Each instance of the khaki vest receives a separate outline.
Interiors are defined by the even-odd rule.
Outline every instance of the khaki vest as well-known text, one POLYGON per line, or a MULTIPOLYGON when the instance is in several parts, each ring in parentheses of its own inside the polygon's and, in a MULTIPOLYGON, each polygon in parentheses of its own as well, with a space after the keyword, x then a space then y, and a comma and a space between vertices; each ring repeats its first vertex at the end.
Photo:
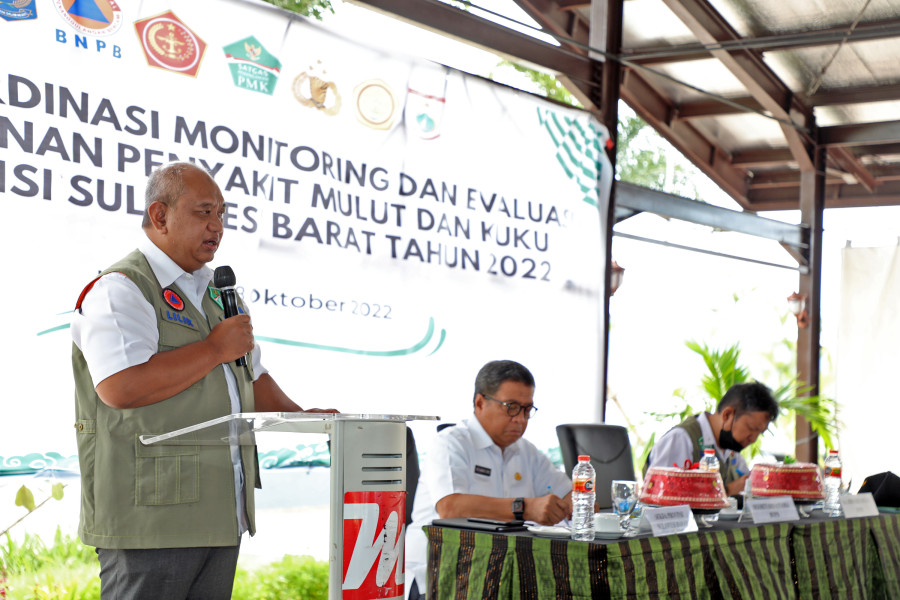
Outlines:
MULTIPOLYGON (((703 434, 697 415, 688 416, 682 423, 674 426, 685 430, 688 434, 691 440, 693 448, 692 462, 698 462, 703 453, 703 434)), ((726 486, 733 481, 740 478, 734 465, 720 461, 719 471, 726 486)), ((644 465, 643 470, 645 476, 649 463, 649 456, 647 461, 644 465)), ((678 465, 680 468, 684 465, 678 465)))
MULTIPOLYGON (((102 402, 97 395, 85 359, 78 347, 73 343, 73 368, 76 392, 76 432, 82 485, 79 535, 84 544, 109 549, 226 546, 238 544, 238 528, 233 469, 229 445, 143 445, 138 437, 168 432, 232 413, 224 373, 218 366, 205 377, 182 392, 162 402, 133 409, 113 409, 102 402)), ((159 353, 205 339, 213 326, 225 318, 223 309, 206 293, 202 300, 207 319, 185 299, 183 311, 176 311, 163 300, 163 291, 143 254, 136 250, 107 270, 122 273, 135 283, 156 312, 159 332, 159 353)), ((255 533, 253 484, 259 482, 255 446, 241 446, 241 457, 245 483, 244 494, 250 533, 255 533)), ((229 366, 235 375, 241 399, 241 412, 253 412, 252 369, 236 367, 232 361, 229 366)), ((174 284, 167 289, 187 298, 174 284)))

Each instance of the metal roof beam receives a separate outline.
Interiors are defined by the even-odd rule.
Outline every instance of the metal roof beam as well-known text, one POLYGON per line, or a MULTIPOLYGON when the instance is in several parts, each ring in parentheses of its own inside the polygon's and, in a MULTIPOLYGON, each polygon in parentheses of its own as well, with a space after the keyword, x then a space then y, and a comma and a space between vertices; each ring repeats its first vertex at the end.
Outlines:
POLYGON ((885 121, 885 122, 839 125, 820 128, 819 133, 820 143, 827 146, 859 146, 877 144, 896 143, 900 138, 900 121, 885 121))
POLYGON ((687 121, 672 119, 673 109, 666 99, 633 70, 627 70, 620 89, 620 95, 636 112, 643 119, 696 165, 720 187, 740 204, 746 204, 747 183, 748 179, 744 171, 732 165, 728 156, 720 149, 712 144, 687 121))
POLYGON ((867 155, 881 156, 892 155, 900 155, 900 143, 894 142, 895 143, 873 144, 862 144, 851 147, 854 150, 867 155))
MULTIPOLYGON (((559 36, 572 38, 580 43, 587 44, 591 24, 581 16, 578 12, 562 6, 555 0, 515 0, 517 4, 530 16, 541 24, 543 28, 559 36)), ((564 39, 559 41, 564 44, 564 39)))
POLYGON ((750 170, 767 167, 780 166, 791 163, 795 163, 792 153, 787 148, 779 149, 764 148, 760 149, 746 150, 733 153, 731 163, 733 166, 750 170))
POLYGON ((889 181, 896 181, 900 180, 900 165, 893 163, 893 164, 873 166, 872 172, 875 177, 876 181, 879 185, 889 181))
MULTIPOLYGON (((735 152, 732 156, 731 164, 736 167, 753 171, 760 169, 767 169, 794 166, 790 171, 795 177, 799 177, 791 153, 786 149, 775 149, 765 148, 735 152)), ((866 175, 870 177, 869 186, 879 185, 882 180, 887 177, 892 178, 898 175, 897 169, 878 165, 873 165, 866 168, 866 175)), ((900 155, 900 143, 892 144, 879 144, 868 146, 857 146, 857 148, 864 149, 868 155, 900 155)), ((834 166, 846 170, 835 153, 839 148, 859 162, 859 157, 849 148, 845 149, 833 145, 828 152, 834 166)), ((751 188, 766 178, 771 172, 761 171, 756 173, 751 182, 751 188)))
MULTIPOLYGON (((749 50, 727 51, 714 49, 711 53, 723 63, 747 89, 751 96, 757 100, 764 109, 783 122, 796 123, 799 117, 799 127, 809 127, 812 113, 795 98, 790 90, 764 62, 759 54, 749 50)), ((742 39, 725 19, 705 0, 664 0, 666 4, 705 45, 742 39)), ((813 170, 809 140, 794 126, 782 123, 781 127, 791 151, 801 170, 813 170)))
MULTIPOLYGON (((845 168, 844 164, 839 161, 834 161, 839 169, 826 168, 825 177, 825 183, 829 185, 854 185, 858 183, 871 192, 878 186, 889 180, 900 178, 900 171, 896 168, 883 168, 878 172, 870 173, 866 171, 868 179, 864 181, 845 168)), ((801 172, 795 169, 785 169, 781 170, 763 171, 756 173, 749 185, 751 191, 768 188, 783 187, 799 187, 801 180, 801 172)), ((836 148, 830 148, 829 153, 833 152, 836 148)))
POLYGON ((583 0, 557 0, 556 4, 558 5, 561 10, 569 10, 586 9, 591 6, 591 2, 583 0))
MULTIPOLYGON (((842 89, 823 90, 806 99, 808 106, 813 107, 869 103, 874 102, 900 100, 900 84, 889 85, 857 87, 842 89)), ((680 118, 699 118, 735 114, 741 114, 751 111, 761 112, 763 108, 760 103, 751 97, 728 98, 729 104, 716 100, 702 100, 684 103, 679 106, 680 118), (746 107, 743 111, 741 106, 746 107)))
MULTIPOLYGON (((776 35, 744 38, 731 42, 722 41, 715 47, 728 50, 747 49, 763 52, 783 51, 796 48, 835 45, 846 37, 848 43, 863 41, 900 37, 900 19, 891 19, 882 21, 857 24, 854 29, 851 23, 822 30, 805 30, 782 32, 776 35), (852 29, 852 33, 848 36, 847 31, 852 29)), ((636 50, 622 57, 628 60, 644 65, 706 59, 712 56, 708 45, 692 43, 636 50)), ((572 8, 572 1, 567 1, 566 8, 572 8)))
POLYGON ((412 22, 443 35, 447 35, 477 46, 566 75, 575 82, 591 82, 593 61, 583 54, 547 43, 525 34, 513 30, 436 0, 355 0, 355 2, 388 14, 403 21, 412 22))
MULTIPOLYGON (((825 209, 836 208, 865 207, 874 206, 893 206, 900 205, 900 181, 890 181, 880 182, 876 189, 875 193, 870 192, 860 185, 835 184, 826 185, 825 198, 825 209)), ((752 189, 749 194, 749 204, 752 211, 796 210, 798 205, 799 187, 773 187, 764 189, 752 189)))
POLYGON ((842 89, 822 89, 811 96, 807 97, 807 103, 811 106, 828 106, 854 104, 896 100, 900 99, 900 84, 851 87, 842 89))
MULTIPOLYGON (((688 123, 672 118, 675 113, 670 105, 637 71, 626 69, 623 75, 623 81, 620 87, 620 97, 627 103, 658 132, 684 154, 718 185, 739 203, 746 202, 747 178, 746 172, 731 165, 728 155, 709 141, 688 123)), ((552 28, 548 18, 540 12, 537 3, 550 0, 515 0, 521 6, 546 28, 552 28)), ((588 86, 582 85, 592 102, 595 95, 590 93, 588 86)), ((577 39, 578 43, 586 43, 586 40, 577 39)), ((599 67, 602 63, 594 62, 595 67, 599 67)))
MULTIPOLYGON (((792 188, 797 192, 801 183, 801 172, 797 170, 787 170, 785 171, 770 171, 759 173, 752 179, 750 185, 751 195, 755 190, 777 188, 792 188)), ((846 183, 842 177, 834 173, 826 171, 826 184, 842 184, 846 183)))
POLYGON ((755 99, 751 97, 742 97, 740 98, 729 98, 729 104, 716 100, 706 100, 682 103, 678 108, 678 117, 684 119, 701 118, 737 114, 746 114, 751 111, 756 112, 761 112, 764 110, 761 104, 755 99), (741 105, 736 107, 734 104, 741 105))
POLYGON ((758 216, 752 213, 737 211, 619 181, 617 185, 615 199, 617 210, 620 206, 630 211, 645 212, 707 226, 769 239, 796 248, 805 249, 807 245, 803 226, 790 224, 758 216))
POLYGON ((856 156, 851 153, 847 148, 839 146, 833 146, 827 149, 827 153, 828 159, 833 160, 838 166, 841 169, 853 177, 870 192, 873 191, 876 185, 875 178, 859 160, 856 156))

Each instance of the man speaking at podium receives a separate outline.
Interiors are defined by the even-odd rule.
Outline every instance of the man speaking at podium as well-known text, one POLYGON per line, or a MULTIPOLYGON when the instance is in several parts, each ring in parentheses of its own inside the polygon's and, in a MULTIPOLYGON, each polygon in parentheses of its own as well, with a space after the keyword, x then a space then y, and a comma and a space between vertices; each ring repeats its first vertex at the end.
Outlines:
POLYGON ((77 436, 82 488, 79 534, 82 541, 98 549, 102 598, 169 600, 182 598, 225 599, 230 598, 242 532, 255 533, 254 488, 260 486, 255 446, 223 445, 142 445, 138 436, 163 433, 234 413, 261 411, 302 412, 261 365, 249 317, 239 301, 239 314, 226 318, 219 291, 211 285, 212 271, 205 265, 213 259, 223 234, 224 199, 218 186, 206 171, 190 163, 170 163, 151 173, 147 183, 142 227, 146 235, 139 247, 88 284, 78 301, 72 323, 77 436), (245 367, 236 365, 236 360, 250 353, 245 367))

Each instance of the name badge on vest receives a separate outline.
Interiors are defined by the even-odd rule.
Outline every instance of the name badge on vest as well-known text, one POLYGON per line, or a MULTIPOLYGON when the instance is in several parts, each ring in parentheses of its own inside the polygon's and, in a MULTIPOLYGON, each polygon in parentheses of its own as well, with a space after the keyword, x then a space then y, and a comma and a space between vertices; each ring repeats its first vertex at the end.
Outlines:
POLYGON ((490 476, 491 472, 491 469, 483 466, 476 465, 473 471, 477 474, 486 476, 490 476))
MULTIPOLYGON (((209 286, 208 291, 210 297, 218 306, 221 310, 225 310, 221 295, 221 291, 217 288, 209 286)), ((238 314, 245 314, 244 310, 240 305, 237 306, 238 314)), ((224 315, 220 317, 220 320, 224 320, 224 315)))
POLYGON ((161 309, 161 315, 164 320, 170 322, 196 330, 197 326, 193 323, 192 318, 183 312, 185 304, 182 298, 172 289, 167 288, 163 290, 163 298, 168 308, 161 309))

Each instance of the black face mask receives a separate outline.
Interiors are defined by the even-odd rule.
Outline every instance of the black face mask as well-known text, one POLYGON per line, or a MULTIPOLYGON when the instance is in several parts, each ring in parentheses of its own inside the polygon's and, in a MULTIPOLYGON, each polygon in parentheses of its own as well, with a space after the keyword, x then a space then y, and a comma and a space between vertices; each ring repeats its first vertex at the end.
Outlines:
POLYGON ((744 447, 736 441, 731 430, 726 431, 723 427, 719 435, 719 445, 722 449, 737 452, 743 451, 744 447))

